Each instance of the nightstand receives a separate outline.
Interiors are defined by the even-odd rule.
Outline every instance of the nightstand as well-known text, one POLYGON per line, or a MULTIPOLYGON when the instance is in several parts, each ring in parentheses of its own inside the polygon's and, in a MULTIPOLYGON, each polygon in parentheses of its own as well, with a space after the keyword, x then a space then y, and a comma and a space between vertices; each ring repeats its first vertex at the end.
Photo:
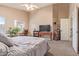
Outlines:
POLYGON ((39 31, 33 31, 33 36, 35 37, 39 37, 39 31))

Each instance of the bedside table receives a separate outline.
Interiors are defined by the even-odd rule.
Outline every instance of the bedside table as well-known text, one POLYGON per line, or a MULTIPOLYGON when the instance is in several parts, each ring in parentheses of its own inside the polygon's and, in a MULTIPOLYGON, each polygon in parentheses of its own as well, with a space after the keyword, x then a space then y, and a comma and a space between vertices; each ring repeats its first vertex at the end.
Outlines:
POLYGON ((39 31, 33 31, 33 36, 35 37, 39 37, 39 31))

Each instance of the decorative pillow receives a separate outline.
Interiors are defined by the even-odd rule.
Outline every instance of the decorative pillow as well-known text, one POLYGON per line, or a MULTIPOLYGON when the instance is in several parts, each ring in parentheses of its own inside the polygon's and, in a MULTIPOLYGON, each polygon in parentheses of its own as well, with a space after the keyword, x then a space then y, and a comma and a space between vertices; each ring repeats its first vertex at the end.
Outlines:
POLYGON ((5 35, 1 33, 0 34, 0 42, 4 43, 5 44, 9 47, 13 46, 14 45, 10 42, 12 41, 11 38, 10 38, 5 35))
POLYGON ((7 56, 9 48, 8 46, 1 42, 0 43, 0 56, 7 56))

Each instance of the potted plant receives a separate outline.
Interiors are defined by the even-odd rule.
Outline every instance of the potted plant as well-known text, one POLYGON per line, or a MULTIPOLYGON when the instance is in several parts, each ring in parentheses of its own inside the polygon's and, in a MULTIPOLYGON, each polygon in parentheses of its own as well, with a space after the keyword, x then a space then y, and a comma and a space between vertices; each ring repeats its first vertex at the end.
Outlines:
POLYGON ((10 38, 11 37, 17 36, 17 34, 20 30, 20 28, 16 27, 12 28, 9 28, 8 33, 10 38))

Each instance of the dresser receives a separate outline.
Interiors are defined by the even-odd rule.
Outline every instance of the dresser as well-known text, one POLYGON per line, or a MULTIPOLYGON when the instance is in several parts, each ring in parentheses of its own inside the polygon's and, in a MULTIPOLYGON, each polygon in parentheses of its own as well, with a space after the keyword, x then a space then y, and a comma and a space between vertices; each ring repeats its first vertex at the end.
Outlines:
POLYGON ((43 31, 39 32, 40 31, 34 31, 33 34, 34 37, 42 37, 46 35, 48 35, 52 41, 52 37, 53 33, 51 32, 49 32, 45 31, 47 32, 43 31))

